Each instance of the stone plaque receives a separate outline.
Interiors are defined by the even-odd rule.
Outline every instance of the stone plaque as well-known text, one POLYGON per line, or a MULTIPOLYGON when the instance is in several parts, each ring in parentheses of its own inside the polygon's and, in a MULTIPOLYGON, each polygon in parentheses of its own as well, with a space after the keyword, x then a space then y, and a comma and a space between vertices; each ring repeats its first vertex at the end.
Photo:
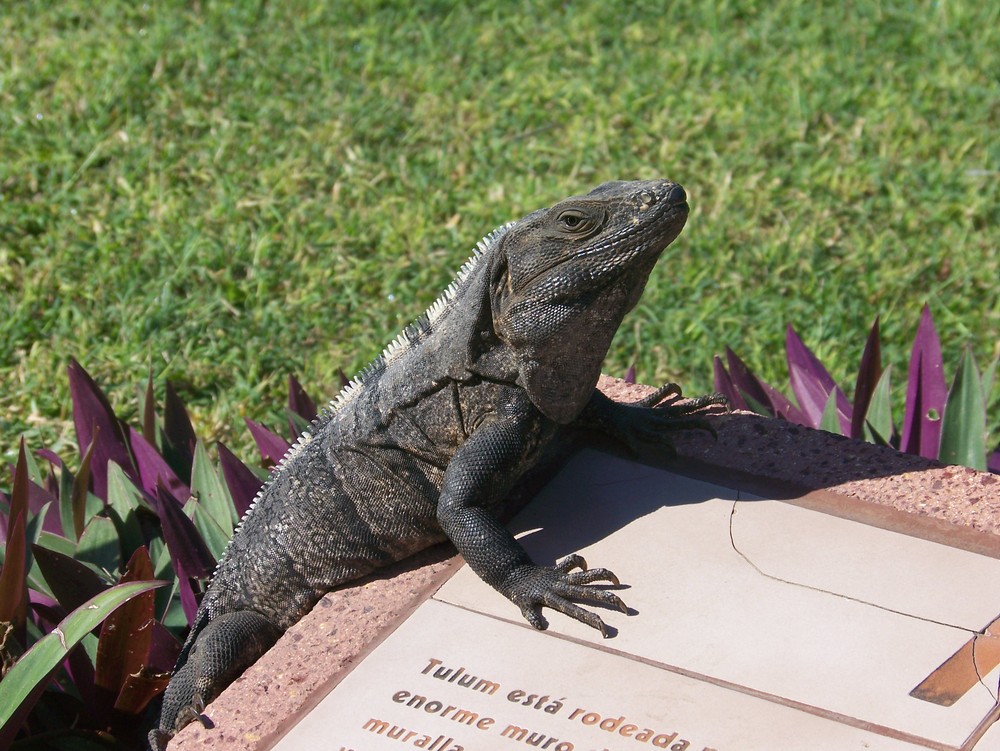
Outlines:
POLYGON ((432 751, 533 748, 602 751, 654 749, 736 751, 787 749, 1000 749, 1000 736, 988 726, 997 715, 1000 645, 1000 560, 775 500, 764 499, 593 452, 578 455, 512 525, 535 560, 544 564, 577 551, 592 565, 611 567, 624 583, 619 592, 632 612, 599 611, 615 633, 610 639, 547 609, 550 631, 538 633, 525 624, 516 608, 463 568, 391 634, 278 743, 277 749, 371 750, 416 748, 432 751))

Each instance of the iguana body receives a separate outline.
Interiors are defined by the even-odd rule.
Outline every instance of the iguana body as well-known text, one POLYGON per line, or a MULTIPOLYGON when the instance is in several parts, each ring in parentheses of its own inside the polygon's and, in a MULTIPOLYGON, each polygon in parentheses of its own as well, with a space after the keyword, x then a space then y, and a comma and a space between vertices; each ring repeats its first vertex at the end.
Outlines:
POLYGON ((623 610, 623 602, 611 592, 583 586, 596 580, 617 581, 604 569, 575 571, 579 558, 552 568, 537 567, 495 516, 511 487, 562 427, 581 419, 602 423, 621 438, 670 426, 663 412, 612 405, 595 390, 602 361, 625 313, 635 305, 661 252, 679 233, 689 213, 683 189, 668 181, 605 183, 590 193, 533 213, 488 235, 445 293, 339 396, 283 459, 241 523, 220 562, 177 663, 151 743, 158 747, 255 660, 330 589, 448 538, 480 577, 521 607, 530 624, 544 628, 539 608, 546 605, 604 631, 600 618, 569 601, 580 598, 623 610))

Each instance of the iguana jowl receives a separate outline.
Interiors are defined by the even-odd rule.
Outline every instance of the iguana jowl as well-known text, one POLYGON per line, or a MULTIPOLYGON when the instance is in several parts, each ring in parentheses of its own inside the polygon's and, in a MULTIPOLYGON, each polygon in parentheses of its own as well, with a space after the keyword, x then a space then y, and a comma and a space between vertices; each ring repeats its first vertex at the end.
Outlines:
POLYGON ((628 442, 644 441, 676 426, 691 426, 687 408, 651 409, 674 390, 666 387, 638 407, 613 404, 595 389, 602 362, 624 315, 635 305, 660 254, 681 231, 688 214, 685 192, 672 181, 607 182, 589 193, 534 212, 487 235, 444 294, 341 393, 277 467, 237 529, 218 566, 166 690, 159 725, 149 736, 157 748, 265 651, 330 589, 448 538, 482 579, 518 605, 531 625, 544 629, 543 605, 604 631, 602 619, 571 601, 585 600, 624 610, 623 602, 610 591, 585 586, 594 581, 618 581, 605 569, 588 569, 577 555, 553 567, 536 566, 495 515, 511 487, 564 425, 585 422, 628 442))

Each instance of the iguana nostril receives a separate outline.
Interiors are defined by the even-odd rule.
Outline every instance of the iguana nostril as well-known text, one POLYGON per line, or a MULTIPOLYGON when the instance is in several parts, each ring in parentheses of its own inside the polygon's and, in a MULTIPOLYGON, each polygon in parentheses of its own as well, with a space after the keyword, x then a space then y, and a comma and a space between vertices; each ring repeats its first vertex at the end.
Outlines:
POLYGON ((668 203, 673 204, 678 204, 686 201, 686 193, 681 185, 675 185, 670 191, 667 197, 668 203))

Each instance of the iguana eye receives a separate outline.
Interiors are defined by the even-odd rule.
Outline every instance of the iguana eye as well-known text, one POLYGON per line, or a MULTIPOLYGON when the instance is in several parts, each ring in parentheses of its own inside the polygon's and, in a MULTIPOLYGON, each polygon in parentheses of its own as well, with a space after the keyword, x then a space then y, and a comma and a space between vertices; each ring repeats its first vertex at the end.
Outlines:
POLYGON ((580 211, 573 209, 569 209, 562 212, 557 219, 558 223, 565 229, 573 233, 579 233, 588 231, 592 227, 593 221, 588 215, 580 211))

